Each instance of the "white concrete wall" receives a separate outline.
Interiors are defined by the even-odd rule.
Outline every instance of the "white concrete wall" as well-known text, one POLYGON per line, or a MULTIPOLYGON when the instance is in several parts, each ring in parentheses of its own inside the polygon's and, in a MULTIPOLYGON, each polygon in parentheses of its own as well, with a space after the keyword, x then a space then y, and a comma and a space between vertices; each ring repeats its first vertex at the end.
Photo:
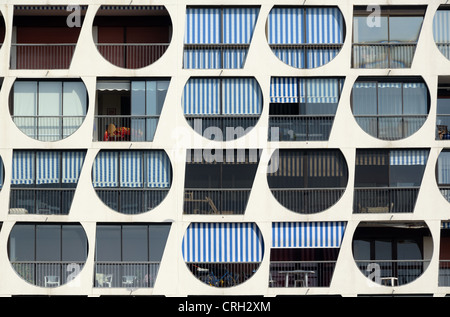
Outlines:
MULTIPOLYGON (((429 0, 425 18, 411 69, 351 69, 351 50, 353 5, 374 4, 374 1, 353 0, 249 0, 245 1, 189 0, 134 0, 131 4, 166 5, 173 23, 172 43, 162 58, 150 66, 136 70, 124 70, 109 64, 97 51, 92 36, 92 22, 100 4, 130 5, 130 0, 103 1, 93 0, 69 2, 89 5, 70 70, 9 70, 13 4, 27 4, 31 2, 0 0, 0 9, 7 26, 5 41, 0 51, 0 75, 4 80, 0 93, 0 154, 5 164, 5 185, 0 193, 0 221, 4 223, 0 233, 0 295, 31 294, 81 294, 95 296, 105 294, 130 294, 128 289, 93 289, 95 233, 96 222, 154 222, 171 221, 172 225, 155 287, 151 289, 136 289, 133 294, 160 294, 168 296, 182 296, 194 294, 241 294, 274 296, 280 294, 339 294, 346 296, 374 293, 430 293, 440 296, 446 294, 450 289, 437 286, 440 221, 450 219, 450 205, 438 191, 434 173, 435 164, 440 151, 450 141, 435 141, 437 79, 439 75, 450 75, 450 63, 438 50, 432 37, 432 20, 437 7, 446 0, 429 0), (184 149, 194 147, 216 147, 217 143, 203 139, 190 129, 183 116, 181 105, 182 90, 189 77, 194 76, 254 76, 260 84, 263 92, 265 108, 255 129, 241 140, 229 142, 226 146, 245 146, 263 148, 266 159, 261 161, 245 216, 199 216, 182 214, 184 174, 184 149), (256 222, 263 234, 265 245, 265 256, 259 269, 253 277, 245 283, 229 289, 215 289, 201 283, 187 269, 181 254, 181 242, 186 229, 191 221, 237 221, 256 222), (273 150, 277 148, 338 148, 344 153, 349 169, 349 178, 346 192, 336 205, 321 213, 306 215, 294 214, 278 204, 271 194, 266 182, 265 165, 273 150), (268 288, 271 223, 275 221, 312 221, 317 220, 348 221, 348 223, 332 282, 329 288, 268 288), (28 284, 15 273, 9 262, 7 252, 7 240, 10 231, 16 221, 61 221, 80 222, 86 231, 89 242, 89 252, 85 267, 74 281, 57 288, 47 289, 28 284), (98 198, 91 184, 91 166, 97 152, 102 148, 133 149, 165 149, 173 164, 173 184, 168 196, 157 208, 145 214, 130 216, 120 214, 107 208, 98 198), (355 149, 365 147, 432 147, 414 214, 352 214, 355 149), (378 285, 368 281, 358 269, 352 257, 351 246, 353 233, 360 221, 425 220, 432 234, 431 264, 423 275, 410 284, 392 288, 378 285), (38 215, 8 215, 8 208, 12 150, 19 148, 56 149, 76 148, 87 149, 87 155, 72 206, 70 214, 66 216, 38 215), (329 142, 267 142, 269 87, 271 76, 322 76, 345 76, 345 83, 329 142), (92 141, 94 117, 96 76, 164 76, 172 79, 155 137, 153 142, 97 143, 92 141), (350 107, 350 95, 353 82, 361 75, 389 75, 422 75, 430 90, 431 107, 428 119, 420 130, 406 139, 392 142, 378 140, 363 132, 354 119, 350 107), (218 70, 182 70, 183 43, 186 5, 262 5, 244 69, 218 70), (287 4, 296 5, 303 3, 307 5, 338 5, 344 16, 347 32, 343 49, 333 61, 319 68, 306 70, 294 69, 276 58, 267 44, 265 33, 266 19, 273 5, 287 4), (17 77, 50 78, 81 77, 87 87, 89 96, 89 108, 84 124, 71 136, 58 142, 41 142, 29 138, 19 131, 12 121, 8 109, 8 97, 12 84, 17 77)), ((424 0, 380 0, 375 4, 424 4, 424 0)), ((66 4, 70 1, 32 0, 33 4, 66 4)))

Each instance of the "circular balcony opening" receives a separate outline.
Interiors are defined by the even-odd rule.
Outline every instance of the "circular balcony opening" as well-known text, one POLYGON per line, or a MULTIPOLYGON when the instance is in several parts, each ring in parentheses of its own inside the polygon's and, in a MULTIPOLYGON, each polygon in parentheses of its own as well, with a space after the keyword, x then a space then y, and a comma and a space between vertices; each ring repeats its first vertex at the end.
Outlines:
POLYGON ((267 173, 267 179, 270 190, 277 201, 286 208, 294 212, 302 214, 311 214, 320 212, 325 210, 336 204, 343 194, 347 185, 348 179, 348 169, 346 161, 341 151, 333 149, 317 149, 313 150, 285 149, 278 149, 272 154, 267 173))
POLYGON ((414 281, 425 272, 430 262, 433 246, 431 233, 427 226, 424 222, 391 222, 387 223, 379 222, 361 222, 355 231, 352 242, 353 250, 353 256, 356 264, 363 274, 370 280, 379 285, 389 287, 405 285, 414 281))
POLYGON ((292 6, 275 6, 270 12, 266 23, 267 40, 270 47, 275 56, 287 65, 297 68, 304 69, 316 68, 324 65, 332 61, 339 53, 344 42, 345 34, 345 24, 343 16, 340 10, 336 7, 314 7, 292 6))
POLYGON ((81 79, 18 79, 15 82, 10 93, 9 106, 11 117, 16 126, 25 134, 31 138, 41 141, 56 141, 64 139, 76 132, 84 121, 88 108, 88 96, 86 87, 81 79))
POLYGON ((83 268, 87 258, 88 250, 88 241, 83 227, 78 223, 19 223, 15 224, 10 233, 8 243, 8 250, 9 260, 13 268, 18 275, 27 282, 33 285, 50 288, 60 286, 68 283, 78 276, 83 268))
POLYGON ((164 6, 116 6, 102 5, 97 12, 96 16, 93 23, 93 38, 99 52, 107 61, 116 66, 127 69, 137 69, 145 67, 152 64, 162 57, 166 51, 170 43, 172 35, 172 22, 169 14, 167 10, 164 6))
POLYGON ((217 141, 228 141, 240 138, 247 134, 254 128, 258 121, 262 112, 263 102, 263 98, 261 89, 256 79, 251 77, 241 77, 199 78, 195 77, 189 79, 184 88, 182 99, 182 106, 185 118, 190 127, 196 132, 207 139, 217 141))
POLYGON ((450 60, 450 34, 449 30, 450 20, 450 6, 446 5, 441 5, 436 12, 433 21, 433 34, 434 40, 438 49, 442 54, 445 57, 450 60))
POLYGON ((259 229, 255 223, 191 223, 185 233, 182 244, 182 254, 188 268, 193 275, 202 282, 212 287, 221 288, 226 288, 240 285, 253 276, 259 267, 263 258, 264 244, 262 235, 259 229))
POLYGON ((420 129, 427 119, 430 107, 430 99, 428 87, 421 77, 359 77, 352 87, 351 104, 353 115, 359 126, 368 134, 378 139, 390 141, 403 139, 412 135, 420 129))
POLYGON ((101 201, 110 208, 120 213, 129 215, 136 214, 140 214, 151 210, 157 207, 164 199, 167 195, 171 187, 172 179, 172 168, 170 160, 165 151, 161 150, 101 150, 97 155, 92 168, 92 183, 97 194, 101 201))

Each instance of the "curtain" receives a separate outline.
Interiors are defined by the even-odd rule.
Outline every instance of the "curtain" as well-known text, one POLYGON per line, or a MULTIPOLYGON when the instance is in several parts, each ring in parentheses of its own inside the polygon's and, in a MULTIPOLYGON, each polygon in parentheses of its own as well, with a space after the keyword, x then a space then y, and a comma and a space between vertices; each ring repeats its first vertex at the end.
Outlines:
POLYGON ((61 139, 61 125, 62 123, 59 116, 62 115, 62 82, 51 82, 41 81, 38 85, 39 92, 38 95, 38 131, 39 139, 48 141, 61 139))
POLYGON ((37 82, 20 81, 16 81, 13 88, 14 92, 13 97, 13 108, 14 121, 17 127, 24 133, 28 136, 35 138, 37 131, 37 125, 36 118, 32 117, 28 118, 22 116, 37 116, 37 82))
POLYGON ((433 24, 433 33, 434 39, 436 43, 449 43, 450 41, 450 11, 448 10, 437 10, 434 17, 433 24))
POLYGON ((68 136, 75 132, 76 129, 81 126, 87 111, 87 92, 85 87, 82 82, 63 82, 63 107, 62 111, 63 119, 63 137, 68 136))
POLYGON ((437 178, 438 184, 442 184, 445 185, 450 184, 450 152, 444 151, 442 151, 439 156, 438 161, 438 165, 437 178))

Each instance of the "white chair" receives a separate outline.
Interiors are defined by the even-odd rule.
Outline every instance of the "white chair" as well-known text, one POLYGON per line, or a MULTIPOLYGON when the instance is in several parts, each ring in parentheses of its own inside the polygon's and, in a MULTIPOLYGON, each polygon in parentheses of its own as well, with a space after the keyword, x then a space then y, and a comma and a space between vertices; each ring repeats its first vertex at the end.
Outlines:
POLYGON ((111 274, 107 274, 109 275, 105 275, 103 281, 102 286, 105 285, 108 287, 111 287, 112 283, 112 281, 113 275, 111 274))
POLYGON ((60 285, 60 283, 59 276, 44 276, 45 287, 55 287, 60 285))
POLYGON ((123 276, 122 279, 122 283, 124 287, 128 287, 132 286, 136 277, 134 276, 123 276))

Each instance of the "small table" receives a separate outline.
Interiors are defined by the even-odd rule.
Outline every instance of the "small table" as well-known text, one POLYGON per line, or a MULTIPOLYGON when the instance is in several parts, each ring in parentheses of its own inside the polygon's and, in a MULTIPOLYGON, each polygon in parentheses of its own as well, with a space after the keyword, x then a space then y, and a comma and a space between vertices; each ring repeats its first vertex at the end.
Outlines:
POLYGON ((314 274, 315 272, 316 271, 304 270, 291 270, 289 271, 279 271, 278 273, 284 274, 286 275, 285 282, 285 287, 288 287, 289 279, 289 275, 292 274, 304 274, 305 278, 305 282, 306 288, 308 285, 308 274, 314 274))
POLYGON ((390 281, 390 286, 393 286, 398 285, 398 278, 396 277, 382 277, 381 280, 382 284, 388 286, 387 282, 390 281))

